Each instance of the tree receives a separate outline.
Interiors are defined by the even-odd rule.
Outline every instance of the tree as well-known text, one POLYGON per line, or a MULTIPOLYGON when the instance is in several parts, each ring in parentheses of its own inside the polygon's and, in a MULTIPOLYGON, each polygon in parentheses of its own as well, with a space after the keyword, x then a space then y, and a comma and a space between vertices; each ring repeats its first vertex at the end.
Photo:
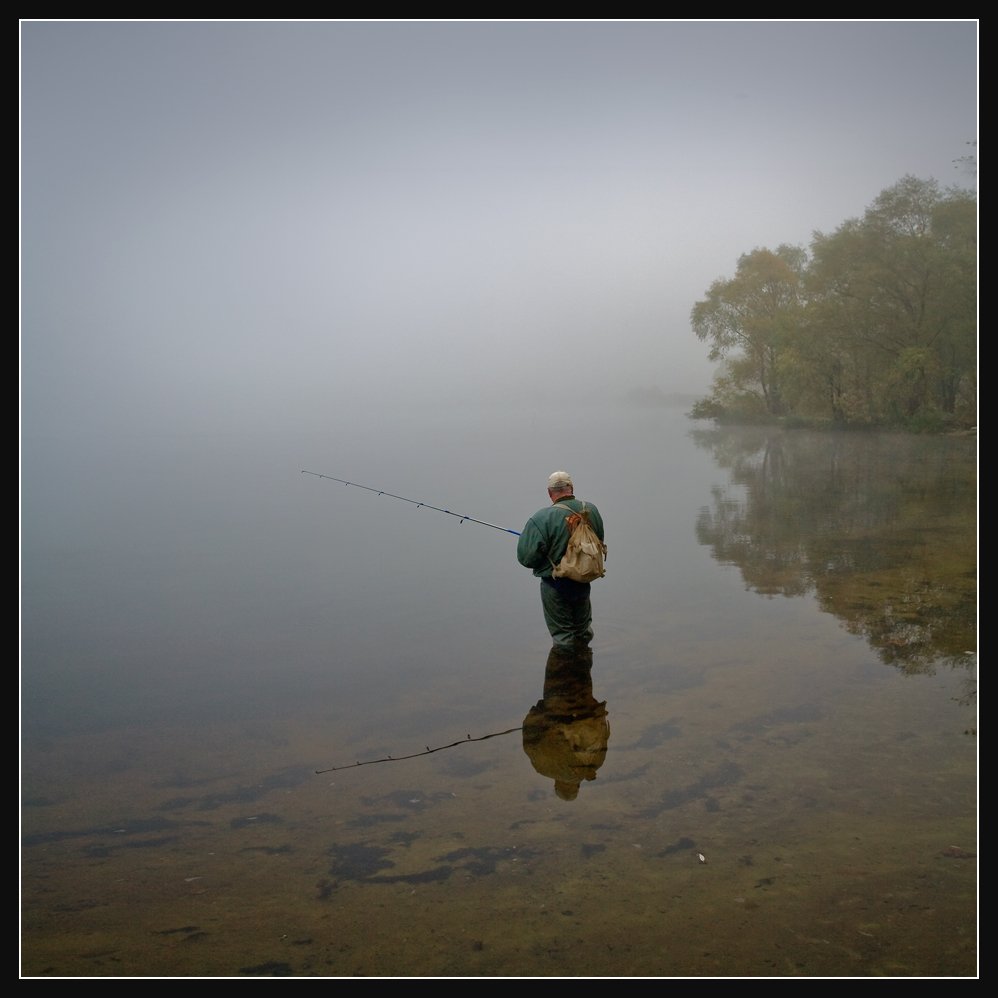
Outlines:
POLYGON ((976 211, 974 195, 961 189, 940 190, 937 183, 908 176, 880 194, 861 220, 849 220, 831 235, 814 234, 809 282, 812 321, 821 340, 833 343, 853 360, 848 387, 875 421, 908 422, 935 412, 953 416, 961 390, 976 382, 976 211))
POLYGON ((692 327, 698 338, 711 344, 709 359, 720 360, 739 350, 741 352, 727 364, 732 391, 759 397, 767 414, 775 417, 785 413, 782 382, 781 359, 799 321, 802 304, 802 280, 806 264, 806 254, 801 248, 782 245, 775 251, 761 248, 739 258, 735 277, 727 280, 719 279, 712 284, 705 299, 696 303, 691 312, 692 327))
POLYGON ((831 234, 815 233, 809 250, 782 245, 775 251, 760 248, 739 258, 735 278, 716 280, 690 313, 696 337, 710 344, 710 360, 724 361, 714 381, 711 398, 693 409, 696 418, 796 417, 845 425, 892 425, 928 429, 976 422, 977 290, 977 196, 962 187, 942 190, 935 181, 906 176, 878 196, 860 219, 849 219, 831 234))

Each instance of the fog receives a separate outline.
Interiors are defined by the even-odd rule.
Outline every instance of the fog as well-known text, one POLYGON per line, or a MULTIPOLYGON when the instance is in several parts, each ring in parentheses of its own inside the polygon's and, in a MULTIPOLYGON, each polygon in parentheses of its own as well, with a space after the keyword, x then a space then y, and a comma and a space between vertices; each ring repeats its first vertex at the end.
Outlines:
MULTIPOLYGON (((237 22, 20 21, 20 693, 25 972, 229 974, 277 964, 355 975, 393 969, 379 884, 369 870, 324 908, 342 847, 398 857, 425 830, 424 856, 447 854, 459 839, 474 855, 505 855, 509 825, 544 917, 525 917, 522 891, 482 893, 458 865, 445 895, 387 886, 410 952, 430 961, 459 938, 467 967, 523 967, 522 954, 628 968, 712 967, 734 939, 748 969, 813 969, 862 951, 864 973, 963 972, 969 959, 974 893, 966 863, 938 873, 928 841, 973 857, 973 765, 956 681, 889 670, 817 600, 764 598, 699 535, 705 508, 739 498, 723 460, 691 442, 690 402, 707 393, 715 370, 690 328, 690 309, 745 253, 833 230, 907 174, 970 187, 977 126, 977 22, 237 22), (608 524, 608 578, 594 586, 595 697, 610 704, 614 736, 607 764, 574 811, 550 813, 551 784, 515 735, 431 756, 426 768, 375 767, 318 780, 325 767, 515 730, 545 688, 548 635, 534 577, 516 561, 514 534, 542 504, 553 469, 565 467, 608 524), (689 833, 720 874, 682 895, 670 850, 689 833), (767 882, 773 856, 789 905, 783 925, 731 905, 767 882), (448 803, 399 834, 394 805, 369 805, 369 794, 448 803), (904 891, 920 902, 889 928, 854 919, 904 891), (301 472, 343 478, 487 521, 483 526, 301 472), (527 942, 504 965, 492 940, 515 921, 527 942), (858 899, 829 920, 840 886, 858 899), (561 912, 581 946, 565 948, 561 912), (877 932, 857 946, 857 924, 877 932), (662 950, 663 933, 688 948, 662 950)), ((956 528, 918 493, 928 535, 956 528)), ((732 531, 769 521, 748 511, 730 520, 732 531)), ((776 494, 814 495, 791 478, 776 494)))
POLYGON ((733 273, 739 255, 761 245, 800 244, 856 215, 905 174, 973 185, 958 160, 973 151, 977 122, 977 22, 144 22, 21 21, 20 437, 22 561, 29 569, 39 549, 116 538, 141 558, 143 537, 169 535, 206 552, 267 487, 282 498, 259 516, 260 529, 295 514, 284 491, 304 467, 439 503, 469 501, 468 512, 502 520, 503 510, 474 502, 503 476, 520 489, 512 526, 534 505, 550 462, 594 482, 584 437, 543 447, 529 465, 511 416, 541 436, 550 406, 588 414, 596 402, 703 395, 715 372, 689 325, 689 312, 714 279, 733 273))
POLYGON ((51 447, 106 453, 108 438, 126 431, 157 447, 164 436, 193 433, 214 438, 305 431, 331 419, 401 414, 424 405, 575 403, 579 390, 612 397, 632 391, 704 393, 714 371, 689 326, 690 309, 715 278, 732 274, 739 255, 758 246, 801 243, 862 213, 879 192, 908 173, 949 183, 974 183, 955 161, 970 152, 977 128, 977 23, 951 22, 21 22, 21 398, 24 458, 51 447))

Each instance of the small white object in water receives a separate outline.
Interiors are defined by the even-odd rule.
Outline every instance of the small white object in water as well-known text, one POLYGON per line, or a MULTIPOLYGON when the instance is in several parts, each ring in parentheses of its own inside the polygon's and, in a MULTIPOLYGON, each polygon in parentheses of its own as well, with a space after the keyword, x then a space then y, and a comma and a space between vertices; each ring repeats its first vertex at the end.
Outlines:
POLYGON ((697 857, 700 864, 706 864, 707 860, 703 854, 698 852, 697 857))

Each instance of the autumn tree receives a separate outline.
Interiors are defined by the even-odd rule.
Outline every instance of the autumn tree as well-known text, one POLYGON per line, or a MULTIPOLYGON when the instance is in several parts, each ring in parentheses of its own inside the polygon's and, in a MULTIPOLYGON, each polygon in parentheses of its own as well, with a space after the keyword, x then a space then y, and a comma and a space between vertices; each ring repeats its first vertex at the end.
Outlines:
POLYGON ((775 251, 759 248, 739 258, 735 278, 714 281, 705 299, 696 303, 691 312, 693 330, 699 339, 710 343, 710 360, 727 360, 727 392, 731 397, 756 398, 767 415, 780 417, 786 410, 783 389, 782 360, 799 321, 802 304, 802 282, 807 256, 800 248, 782 245, 775 251))
POLYGON ((760 248, 739 258, 735 277, 716 280, 690 313, 695 335, 710 345, 709 359, 722 362, 710 397, 695 404, 692 415, 705 418, 794 417, 837 424, 894 425, 925 428, 971 422, 976 416, 977 296, 976 196, 963 188, 940 189, 938 183, 908 176, 881 193, 861 218, 848 220, 831 234, 814 233, 809 253, 798 247, 781 246, 775 251, 760 248))

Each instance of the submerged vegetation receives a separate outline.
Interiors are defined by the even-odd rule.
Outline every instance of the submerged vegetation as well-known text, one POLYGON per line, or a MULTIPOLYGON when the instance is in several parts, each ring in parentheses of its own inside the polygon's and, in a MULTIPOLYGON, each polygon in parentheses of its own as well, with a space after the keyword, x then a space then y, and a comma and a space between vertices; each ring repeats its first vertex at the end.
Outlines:
POLYGON ((774 250, 758 248, 740 257, 734 278, 716 280, 690 313, 693 331, 710 346, 709 359, 722 362, 709 396, 695 402, 689 416, 719 422, 849 427, 890 427, 916 432, 938 432, 976 427, 977 400, 977 204, 975 192, 956 187, 942 190, 936 181, 907 176, 879 195, 861 218, 847 221, 831 234, 814 233, 809 250, 782 244, 774 250))

